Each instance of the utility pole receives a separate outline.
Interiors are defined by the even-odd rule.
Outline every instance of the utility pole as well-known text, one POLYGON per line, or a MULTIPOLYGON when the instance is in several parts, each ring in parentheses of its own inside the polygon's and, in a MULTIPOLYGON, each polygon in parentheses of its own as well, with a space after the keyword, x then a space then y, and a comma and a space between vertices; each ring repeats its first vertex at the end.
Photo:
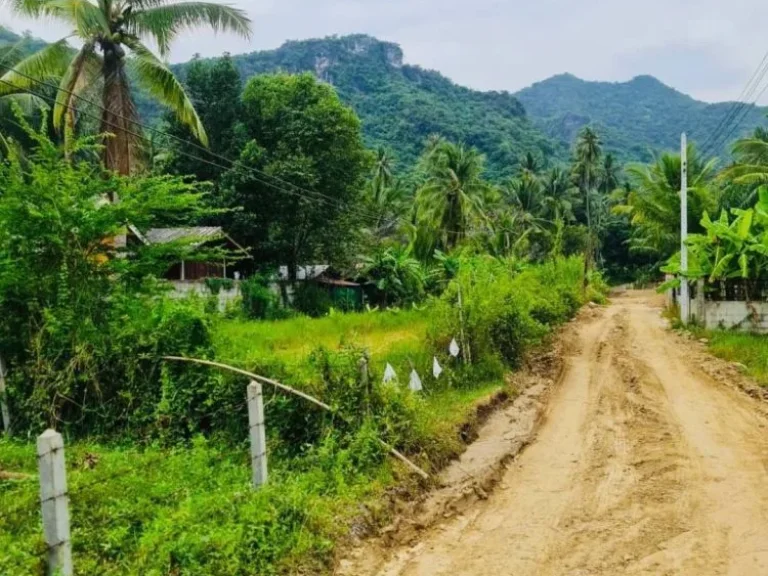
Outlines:
POLYGON ((681 133, 681 188, 680 192, 681 212, 681 245, 680 268, 681 273, 680 306, 681 320, 683 324, 688 324, 690 320, 690 297, 689 284, 686 276, 688 269, 688 253, 686 241, 688 233, 687 208, 687 175, 688 171, 687 158, 687 142, 686 133, 681 133))

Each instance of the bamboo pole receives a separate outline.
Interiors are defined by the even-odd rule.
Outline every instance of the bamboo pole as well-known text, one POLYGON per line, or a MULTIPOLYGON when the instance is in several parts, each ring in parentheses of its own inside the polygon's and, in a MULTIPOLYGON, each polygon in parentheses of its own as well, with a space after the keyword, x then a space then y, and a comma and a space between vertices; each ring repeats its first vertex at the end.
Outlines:
MULTIPOLYGON (((327 404, 305 393, 271 379, 256 374, 245 370, 221 363, 208 360, 174 356, 163 356, 162 359, 167 360, 185 362, 208 366, 230 371, 247 377, 257 381, 271 385, 286 392, 300 397, 330 412, 334 412, 332 408, 327 404)), ((393 447, 379 438, 379 443, 392 455, 405 464, 412 470, 425 479, 429 479, 429 474, 415 464, 393 447)))

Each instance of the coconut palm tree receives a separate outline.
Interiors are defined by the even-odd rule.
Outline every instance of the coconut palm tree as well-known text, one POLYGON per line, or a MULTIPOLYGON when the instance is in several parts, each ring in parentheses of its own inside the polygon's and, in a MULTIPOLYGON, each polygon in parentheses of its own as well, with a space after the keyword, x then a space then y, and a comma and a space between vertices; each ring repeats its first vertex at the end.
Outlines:
POLYGON ((602 147, 597 133, 589 127, 585 127, 578 136, 575 149, 575 161, 572 174, 577 178, 578 185, 584 197, 588 227, 591 231, 591 194, 599 182, 600 170, 600 160, 602 153, 602 147))
MULTIPOLYGON (((37 112, 48 107, 44 99, 25 93, 14 93, 0 96, 0 157, 9 154, 14 146, 15 138, 24 137, 24 130, 19 131, 19 127, 14 116, 19 112, 27 117, 31 117, 37 112)), ((14 66, 24 58, 27 39, 22 39, 17 42, 0 47, 0 71, 8 69, 14 66)), ((0 83, 0 88, 5 85, 4 81, 0 83)))
POLYGON ((620 167, 615 161, 613 154, 609 153, 604 156, 603 161, 600 167, 598 190, 604 195, 609 195, 620 186, 620 167))
POLYGON ((542 179, 542 197, 543 211, 542 216, 549 221, 555 223, 561 220, 565 222, 569 222, 575 219, 573 212, 573 201, 578 192, 571 184, 568 172, 559 167, 553 167, 542 179))
POLYGON ((438 235, 438 248, 450 251, 465 238, 474 222, 485 220, 484 199, 489 185, 482 179, 483 167, 483 157, 476 149, 447 142, 440 142, 428 154, 425 160, 427 178, 425 183, 417 193, 416 204, 418 220, 427 223, 438 235))
MULTIPOLYGON (((631 190, 623 203, 613 208, 615 212, 629 215, 632 231, 630 246, 635 251, 649 254, 665 260, 679 249, 680 229, 680 207, 681 159, 679 154, 664 153, 649 165, 639 164, 629 165, 626 170, 631 190)), ((718 212, 719 190, 713 184, 715 172, 716 158, 704 163, 693 146, 689 144, 687 153, 688 163, 688 226, 691 233, 703 232, 700 223, 705 211, 711 214, 718 212)))
POLYGON ((70 36, 53 43, 20 61, 0 78, 0 95, 38 90, 38 81, 58 83, 58 90, 53 108, 53 124, 59 130, 73 126, 78 119, 74 110, 77 94, 101 102, 101 131, 112 135, 104 141, 104 160, 106 167, 128 175, 140 165, 137 111, 133 101, 130 76, 151 96, 172 110, 183 124, 187 125, 202 144, 207 144, 206 134, 192 103, 179 82, 162 59, 168 56, 172 42, 182 31, 207 25, 217 31, 232 31, 246 37, 250 36, 250 22, 243 11, 229 6, 205 2, 172 2, 168 0, 0 0, 0 6, 8 6, 19 15, 57 20, 72 28, 70 36), (82 43, 80 50, 73 50, 66 42, 72 36, 82 43), (157 46, 159 58, 146 46, 146 40, 157 46))

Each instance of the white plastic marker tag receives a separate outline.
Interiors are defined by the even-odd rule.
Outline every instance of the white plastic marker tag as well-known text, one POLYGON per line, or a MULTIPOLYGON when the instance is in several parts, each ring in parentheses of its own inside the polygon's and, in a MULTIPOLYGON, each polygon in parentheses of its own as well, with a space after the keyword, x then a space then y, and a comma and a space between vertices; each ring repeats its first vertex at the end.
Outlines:
POLYGON ((394 380, 396 380, 397 376, 395 371, 393 367, 387 362, 384 373, 383 380, 384 383, 388 383, 394 380))
POLYGON ((449 350, 450 354, 454 357, 458 357, 460 350, 459 346, 454 337, 451 342, 449 346, 449 350))
POLYGON ((443 370, 439 363, 437 358, 433 356, 433 375, 435 379, 438 379, 443 370))
POLYGON ((410 373, 410 379, 409 386, 410 390, 414 392, 418 392, 422 390, 422 384, 420 378, 417 373, 415 369, 410 373))

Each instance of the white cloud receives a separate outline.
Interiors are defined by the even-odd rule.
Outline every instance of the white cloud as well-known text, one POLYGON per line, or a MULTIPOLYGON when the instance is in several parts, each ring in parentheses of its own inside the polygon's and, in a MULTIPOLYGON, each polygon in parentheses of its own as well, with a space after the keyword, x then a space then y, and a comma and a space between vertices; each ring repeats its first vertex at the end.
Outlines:
MULTIPOLYGON (((234 53, 274 48, 286 40, 362 32, 401 44, 408 62, 439 70, 458 83, 481 89, 505 89, 513 91, 557 73, 568 72, 590 80, 624 81, 637 74, 650 74, 695 97, 708 100, 737 97, 767 49, 760 25, 768 19, 768 4, 754 0, 730 0, 726 10, 721 0, 648 0, 641 2, 622 0, 512 0, 475 0, 469 3, 464 0, 240 0, 234 3, 248 11, 253 21, 254 34, 250 42, 235 37, 198 32, 181 37, 174 47, 172 60, 184 61, 196 53, 214 56, 226 51, 234 53)), ((0 20, 18 30, 27 29, 51 41, 67 31, 56 25, 4 17, 0 20)))

